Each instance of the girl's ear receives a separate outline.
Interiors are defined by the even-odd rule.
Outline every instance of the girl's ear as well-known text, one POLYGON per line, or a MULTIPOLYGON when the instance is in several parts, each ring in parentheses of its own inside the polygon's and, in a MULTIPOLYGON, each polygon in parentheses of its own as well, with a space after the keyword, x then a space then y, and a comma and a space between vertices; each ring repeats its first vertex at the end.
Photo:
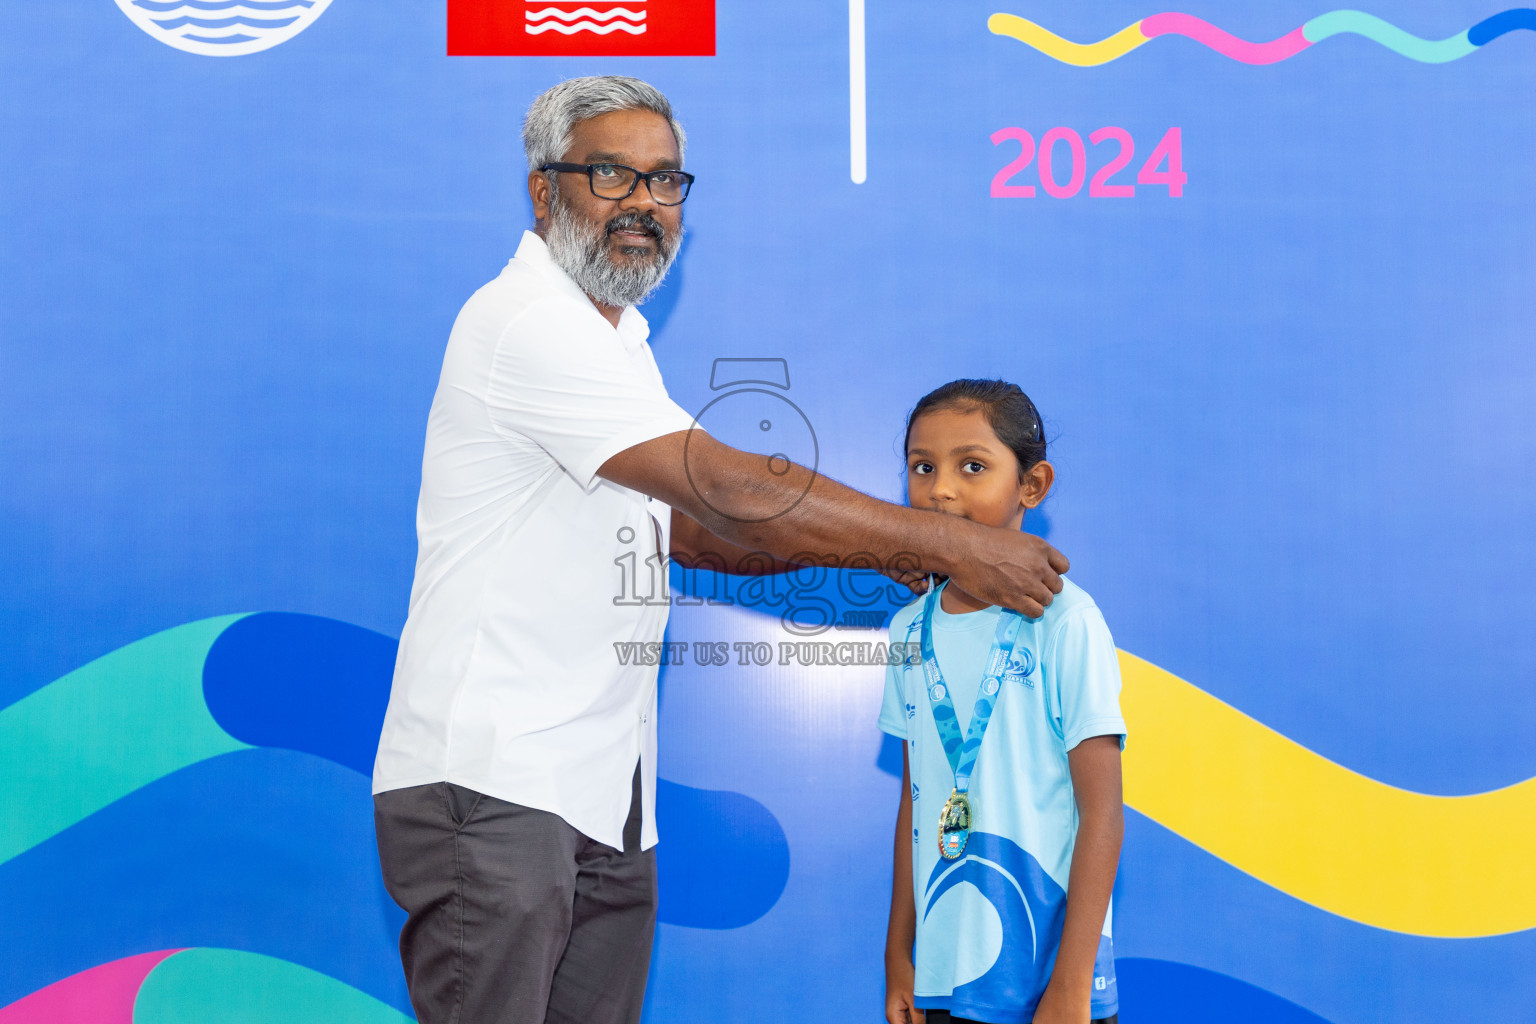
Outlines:
POLYGON ((1023 507, 1029 509, 1037 507, 1046 497, 1054 481, 1054 469, 1048 461, 1039 461, 1032 466, 1024 473, 1020 483, 1020 500, 1023 507))

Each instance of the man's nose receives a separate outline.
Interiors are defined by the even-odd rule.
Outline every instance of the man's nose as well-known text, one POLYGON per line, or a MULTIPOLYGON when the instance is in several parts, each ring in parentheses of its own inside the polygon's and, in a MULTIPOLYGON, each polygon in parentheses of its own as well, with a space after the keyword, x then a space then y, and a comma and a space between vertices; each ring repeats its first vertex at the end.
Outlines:
POLYGON ((633 191, 626 197, 618 202, 619 209, 625 212, 634 211, 654 215, 660 204, 656 203, 645 181, 637 180, 633 191))

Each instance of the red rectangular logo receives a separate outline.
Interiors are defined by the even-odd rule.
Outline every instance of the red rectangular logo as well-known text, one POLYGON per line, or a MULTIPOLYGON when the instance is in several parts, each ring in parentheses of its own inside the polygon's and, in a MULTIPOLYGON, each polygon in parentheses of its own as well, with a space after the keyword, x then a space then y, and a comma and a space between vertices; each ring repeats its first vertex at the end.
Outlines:
POLYGON ((713 56, 715 52, 715 0, 448 0, 447 53, 451 56, 504 55, 533 56, 713 56))

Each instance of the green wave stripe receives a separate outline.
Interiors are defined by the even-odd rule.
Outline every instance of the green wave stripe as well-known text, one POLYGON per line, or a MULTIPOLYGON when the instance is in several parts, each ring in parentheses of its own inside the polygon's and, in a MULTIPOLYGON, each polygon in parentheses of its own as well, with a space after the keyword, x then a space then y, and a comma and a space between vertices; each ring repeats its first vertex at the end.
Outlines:
POLYGON ((140 988, 134 1005, 133 1024, 411 1024, 411 1017, 328 975, 279 959, 249 952, 223 949, 197 948, 175 953, 153 969, 140 988))
POLYGON ((1373 41, 1404 57, 1426 63, 1445 63, 1466 56, 1478 48, 1469 41, 1466 31, 1442 40, 1428 40, 1420 38, 1376 16, 1355 10, 1338 10, 1315 17, 1303 25, 1303 36, 1313 44, 1337 34, 1357 34, 1373 41))
POLYGON ((230 737, 213 719, 203 698, 202 675, 206 655, 220 633, 245 615, 229 615, 201 620, 160 632, 110 652, 0 711, 0 808, 0 863, 6 862, 132 792, 190 764, 250 746, 230 737))

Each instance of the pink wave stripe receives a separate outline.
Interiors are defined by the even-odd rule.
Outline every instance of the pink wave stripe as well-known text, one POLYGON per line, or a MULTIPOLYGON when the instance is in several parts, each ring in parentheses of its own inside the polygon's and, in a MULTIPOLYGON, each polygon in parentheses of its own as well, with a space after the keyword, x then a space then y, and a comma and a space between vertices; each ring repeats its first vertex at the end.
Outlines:
POLYGON ((136 996, 146 976, 163 961, 181 950, 173 949, 136 955, 94 967, 54 983, 0 1009, 0 1024, 133 1024, 133 1013, 136 996))
POLYGON ((1140 22, 1141 33, 1149 39, 1166 34, 1178 34, 1186 36, 1232 59, 1255 65, 1275 63, 1293 56, 1312 44, 1303 36, 1303 27, 1298 27, 1285 35, 1269 42, 1255 43, 1239 38, 1195 16, 1178 12, 1164 12, 1147 17, 1140 22))

